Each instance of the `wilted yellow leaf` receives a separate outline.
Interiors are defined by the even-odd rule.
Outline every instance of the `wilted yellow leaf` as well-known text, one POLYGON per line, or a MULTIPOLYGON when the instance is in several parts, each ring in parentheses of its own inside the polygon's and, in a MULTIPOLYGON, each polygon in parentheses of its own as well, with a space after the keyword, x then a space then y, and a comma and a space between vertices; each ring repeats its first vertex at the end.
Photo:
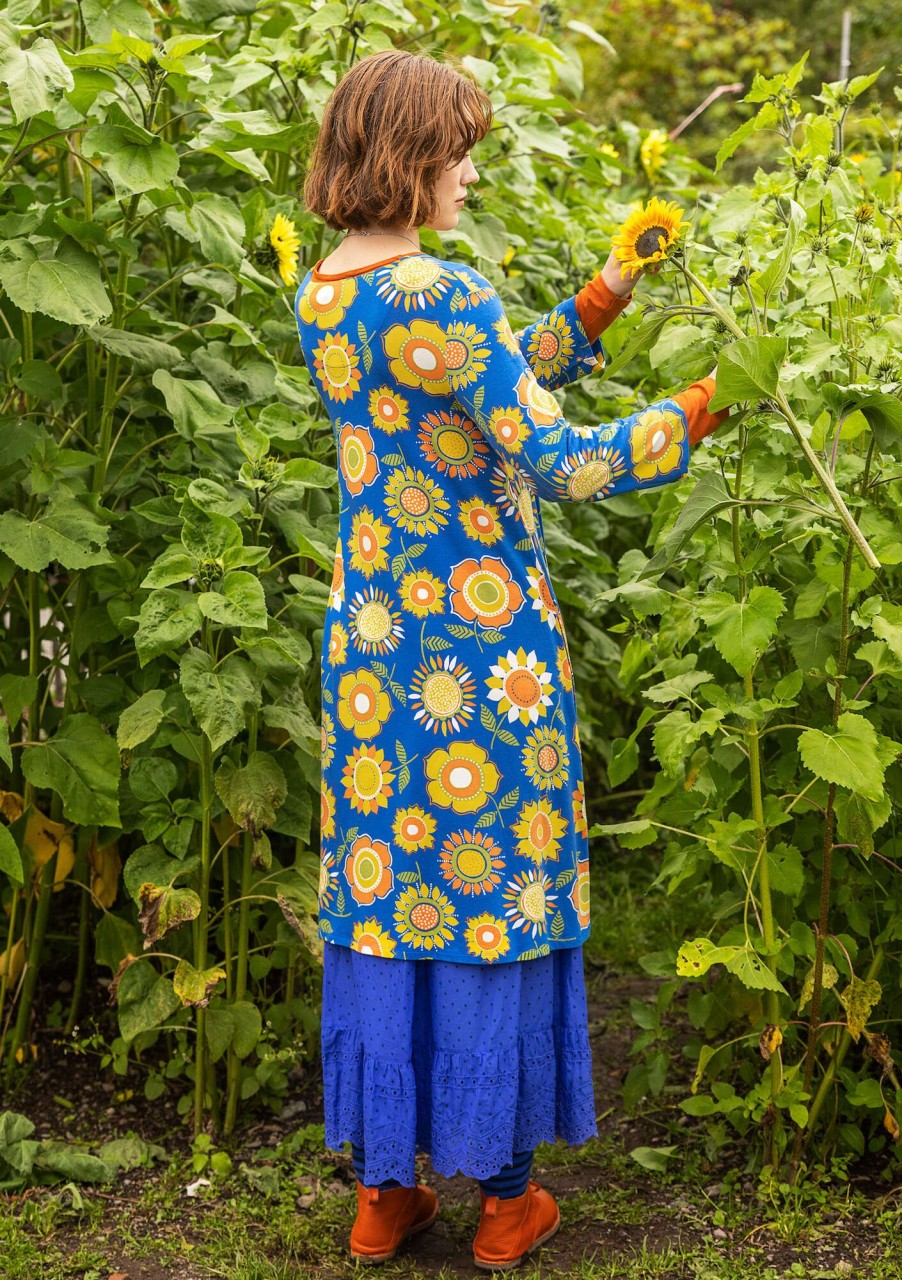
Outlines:
POLYGON ((759 1039, 759 1049, 765 1061, 769 1061, 774 1053, 781 1044, 783 1040, 782 1032, 778 1026, 771 1024, 766 1024, 759 1039))
POLYGON ((54 892, 61 889, 74 864, 75 858, 71 827, 53 821, 36 809, 31 809, 26 824, 23 840, 23 852, 32 859, 35 868, 34 885, 35 891, 40 880, 40 872, 53 855, 57 853, 54 875, 54 892))
POLYGON ((9 823, 17 821, 24 809, 23 797, 17 793, 0 790, 0 815, 9 823))
POLYGON ((21 937, 13 944, 12 948, 3 950, 0 954, 0 978, 8 975, 8 986, 12 986, 17 983, 24 967, 25 958, 24 941, 21 937))
POLYGON ((887 1108, 885 1114, 883 1123, 885 1128, 894 1142, 899 1141, 900 1135, 900 1127, 891 1111, 887 1108))
POLYGON ((88 859, 90 870, 90 886, 94 905, 106 909, 112 908, 117 895, 119 876, 122 865, 114 843, 99 849, 94 834, 88 852, 88 859))

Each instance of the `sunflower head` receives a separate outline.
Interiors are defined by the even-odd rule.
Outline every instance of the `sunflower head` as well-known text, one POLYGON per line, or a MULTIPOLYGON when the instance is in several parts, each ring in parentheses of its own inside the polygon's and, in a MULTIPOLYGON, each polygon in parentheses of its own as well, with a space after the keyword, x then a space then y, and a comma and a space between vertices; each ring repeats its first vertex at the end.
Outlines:
POLYGON ((613 238, 615 256, 624 265, 622 269, 636 275, 644 269, 667 258, 671 249, 689 224, 683 222, 682 212, 676 203, 663 201, 655 197, 644 207, 630 214, 613 238))
POLYGON ((650 183, 652 183, 663 166, 666 152, 669 144, 669 135, 662 129, 651 129, 643 140, 640 147, 640 161, 650 183))
POLYGON ((278 268, 283 282, 288 285, 296 282, 298 257, 300 239, 293 222, 278 212, 274 219, 269 235, 270 244, 275 256, 275 264, 278 268))

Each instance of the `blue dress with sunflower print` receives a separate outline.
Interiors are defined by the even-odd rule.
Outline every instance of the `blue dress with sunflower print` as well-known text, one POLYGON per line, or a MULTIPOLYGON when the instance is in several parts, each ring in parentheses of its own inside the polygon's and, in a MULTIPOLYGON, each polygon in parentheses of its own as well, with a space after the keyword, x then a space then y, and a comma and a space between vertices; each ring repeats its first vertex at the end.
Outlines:
POLYGON ((469 266, 411 251, 355 274, 329 275, 312 268, 298 286, 295 303, 301 348, 333 424, 339 460, 340 529, 323 639, 320 938, 374 956, 494 964, 535 958, 583 944, 590 931, 587 827, 572 668, 559 606, 549 576, 538 500, 592 501, 676 481, 690 464, 687 419, 681 405, 668 398, 604 425, 579 427, 566 422, 553 390, 604 364, 602 341, 589 342, 572 296, 515 336, 491 282, 469 266))

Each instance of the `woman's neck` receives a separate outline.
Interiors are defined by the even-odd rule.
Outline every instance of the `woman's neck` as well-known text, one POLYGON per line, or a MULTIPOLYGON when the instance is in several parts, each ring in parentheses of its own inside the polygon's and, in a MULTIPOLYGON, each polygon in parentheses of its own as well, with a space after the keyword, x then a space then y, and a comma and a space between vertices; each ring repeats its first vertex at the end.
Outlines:
POLYGON ((369 227, 348 231, 343 239, 321 264, 323 272, 336 272, 347 269, 355 270, 370 263, 378 262, 397 254, 417 252, 420 248, 418 228, 392 228, 369 227))

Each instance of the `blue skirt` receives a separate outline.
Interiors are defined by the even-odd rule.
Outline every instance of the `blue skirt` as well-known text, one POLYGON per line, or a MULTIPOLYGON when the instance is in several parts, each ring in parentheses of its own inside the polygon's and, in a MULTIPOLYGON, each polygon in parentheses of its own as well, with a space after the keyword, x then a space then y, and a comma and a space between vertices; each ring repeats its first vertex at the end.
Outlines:
POLYGON ((491 966, 429 959, 414 960, 374 956, 326 942, 324 949, 322 1041, 326 1146, 338 1151, 346 1140, 365 1147, 365 1184, 372 1185, 393 1177, 406 1186, 414 1186, 416 1151, 429 1152, 433 1169, 448 1178, 459 1172, 477 1179, 489 1178, 512 1161, 513 1154, 560 1137, 573 1146, 597 1134, 582 947, 562 949, 540 958, 491 966))

